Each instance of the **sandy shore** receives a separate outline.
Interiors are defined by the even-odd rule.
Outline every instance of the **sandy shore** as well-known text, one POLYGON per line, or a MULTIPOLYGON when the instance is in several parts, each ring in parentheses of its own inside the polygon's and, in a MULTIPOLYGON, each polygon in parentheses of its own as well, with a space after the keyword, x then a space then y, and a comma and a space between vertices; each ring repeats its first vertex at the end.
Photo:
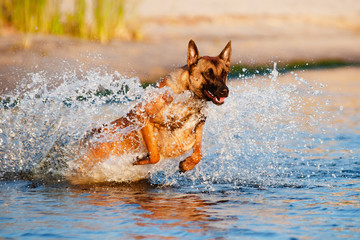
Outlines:
POLYGON ((47 71, 54 73, 61 73, 64 69, 81 67, 86 68, 100 67, 109 71, 117 71, 134 76, 139 76, 143 82, 155 81, 174 67, 182 65, 186 62, 187 44, 190 38, 195 40, 199 48, 201 55, 217 55, 228 41, 232 41, 233 51, 232 60, 233 64, 262 64, 274 61, 288 62, 300 60, 311 62, 324 59, 343 60, 349 62, 360 62, 360 2, 354 0, 334 1, 291 1, 283 0, 267 1, 255 0, 250 2, 229 0, 223 1, 167 1, 165 2, 144 0, 139 2, 137 13, 144 37, 142 42, 126 42, 114 40, 106 45, 68 37, 33 35, 32 40, 32 47, 27 50, 21 49, 21 36, 13 33, 4 32, 0 38, 0 86, 1 92, 8 91, 14 88, 19 80, 31 72, 47 71))

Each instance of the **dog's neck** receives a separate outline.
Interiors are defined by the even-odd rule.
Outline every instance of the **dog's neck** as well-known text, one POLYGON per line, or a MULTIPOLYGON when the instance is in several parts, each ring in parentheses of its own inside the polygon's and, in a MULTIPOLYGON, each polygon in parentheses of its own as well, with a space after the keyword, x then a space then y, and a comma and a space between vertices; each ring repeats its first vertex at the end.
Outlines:
POLYGON ((190 73, 189 73, 187 65, 184 66, 168 74, 160 84, 160 88, 166 86, 170 87, 174 92, 174 93, 178 94, 184 92, 184 91, 189 90, 189 83, 190 73))

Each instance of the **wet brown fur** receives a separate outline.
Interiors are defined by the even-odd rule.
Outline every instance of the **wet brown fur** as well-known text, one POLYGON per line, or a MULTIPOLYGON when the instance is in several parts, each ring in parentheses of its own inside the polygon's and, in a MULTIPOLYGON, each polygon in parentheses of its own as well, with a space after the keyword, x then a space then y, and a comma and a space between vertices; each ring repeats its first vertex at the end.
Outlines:
POLYGON ((167 87, 168 89, 151 101, 146 103, 140 103, 125 116, 94 130, 88 138, 98 138, 96 142, 91 144, 86 140, 88 146, 85 153, 79 160, 79 172, 87 172, 98 163, 103 161, 111 155, 121 155, 145 146, 148 154, 135 160, 134 165, 154 164, 163 158, 175 158, 192 149, 193 153, 179 164, 180 173, 193 169, 196 164, 200 162, 202 158, 201 143, 203 126, 206 118, 202 110, 205 106, 207 101, 212 101, 220 106, 228 95, 227 80, 227 75, 230 69, 231 41, 217 57, 201 56, 194 41, 190 40, 188 47, 187 65, 172 72, 159 83, 159 88, 167 87), (118 129, 123 129, 130 126, 140 126, 137 130, 125 135, 120 135, 116 133, 118 129), (176 96, 187 91, 190 93, 189 98, 184 101, 175 101, 176 96), (112 141, 101 141, 101 137, 112 137, 112 141), (170 119, 164 116, 171 116, 170 119))

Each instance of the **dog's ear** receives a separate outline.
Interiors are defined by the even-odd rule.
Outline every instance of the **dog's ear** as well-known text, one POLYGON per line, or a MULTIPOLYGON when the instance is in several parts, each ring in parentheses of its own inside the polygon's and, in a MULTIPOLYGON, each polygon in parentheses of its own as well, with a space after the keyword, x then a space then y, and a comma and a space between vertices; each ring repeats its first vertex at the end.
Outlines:
POLYGON ((188 50, 187 63, 190 70, 190 66, 196 63, 198 63, 197 62, 199 58, 199 52, 197 47, 194 41, 192 40, 190 40, 188 46, 188 50))
POLYGON ((224 60, 227 67, 230 67, 231 57, 231 41, 229 41, 221 53, 220 52, 219 58, 224 60))

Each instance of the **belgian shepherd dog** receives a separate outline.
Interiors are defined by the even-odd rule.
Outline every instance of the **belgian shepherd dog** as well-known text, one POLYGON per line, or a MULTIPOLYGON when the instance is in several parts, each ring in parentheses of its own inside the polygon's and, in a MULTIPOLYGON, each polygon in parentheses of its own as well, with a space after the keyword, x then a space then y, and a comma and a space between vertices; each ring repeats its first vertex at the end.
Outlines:
POLYGON ((158 88, 164 88, 162 92, 149 101, 139 103, 124 116, 112 122, 93 130, 87 137, 87 145, 85 152, 78 161, 78 172, 86 173, 94 166, 111 156, 118 156, 140 148, 145 149, 145 154, 134 159, 133 165, 156 164, 159 160, 179 157, 192 149, 191 155, 179 163, 179 169, 181 173, 192 169, 202 160, 202 152, 201 147, 203 126, 206 119, 204 109, 209 101, 217 105, 222 105, 230 93, 227 85, 231 54, 231 42, 230 40, 219 55, 214 57, 206 56, 200 56, 198 49, 194 41, 190 40, 188 45, 187 64, 170 73, 158 84, 158 88), (118 134, 121 129, 137 129, 124 134, 118 134), (97 139, 90 143, 88 139, 97 139))

